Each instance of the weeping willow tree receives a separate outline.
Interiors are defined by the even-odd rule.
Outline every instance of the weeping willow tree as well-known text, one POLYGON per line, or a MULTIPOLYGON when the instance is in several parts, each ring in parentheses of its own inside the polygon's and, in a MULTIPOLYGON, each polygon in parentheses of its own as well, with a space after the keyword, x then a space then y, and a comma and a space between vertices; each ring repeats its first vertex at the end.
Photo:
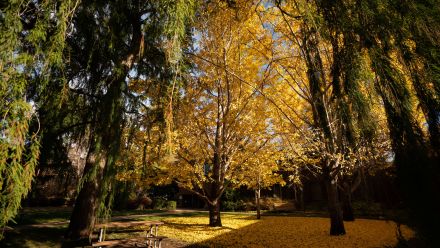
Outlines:
POLYGON ((393 11, 396 13, 396 22, 400 21, 396 27, 394 33, 396 41, 396 45, 400 52, 404 63, 412 80, 412 85, 419 101, 420 107, 424 114, 428 127, 430 143, 434 153, 439 157, 440 147, 440 65, 440 47, 439 43, 440 35, 440 14, 439 1, 404 1, 401 6, 394 5, 393 11))
POLYGON ((323 32, 323 36, 331 45, 331 64, 330 73, 332 77, 331 86, 332 86, 331 101, 334 104, 336 117, 335 126, 337 133, 336 143, 344 156, 356 156, 356 160, 353 160, 349 170, 342 170, 339 180, 340 198, 342 203, 343 217, 344 221, 354 221, 354 216, 353 209, 351 205, 351 193, 359 186, 362 170, 362 160, 368 159, 361 149, 368 147, 372 148, 374 138, 377 136, 376 130, 373 124, 372 102, 373 96, 369 100, 367 96, 370 86, 367 82, 372 80, 372 74, 369 69, 357 35, 356 16, 351 14, 355 3, 348 1, 316 1, 316 7, 318 12, 322 18, 323 32))
MULTIPOLYGON (((91 1, 82 3, 75 12, 72 22, 75 27, 65 52, 71 58, 70 63, 66 65, 68 76, 70 93, 84 99, 83 104, 84 114, 81 118, 87 123, 82 130, 89 141, 86 162, 78 193, 66 236, 67 240, 89 239, 97 217, 106 215, 112 204, 116 166, 119 156, 126 113, 133 108, 133 101, 143 101, 129 90, 128 84, 135 84, 136 80, 157 81, 170 85, 179 67, 181 42, 187 33, 186 25, 193 13, 195 5, 192 1, 156 1, 152 2, 135 0, 131 1, 120 0, 111 2, 91 1)), ((166 96, 169 92, 168 86, 157 88, 163 90, 162 95, 166 96)))
MULTIPOLYGON (((433 237, 436 229, 431 228, 439 221, 438 208, 439 170, 438 166, 439 118, 440 114, 438 88, 439 16, 439 2, 434 0, 430 1, 380 1, 376 0, 362 1, 325 1, 273 1, 278 7, 291 4, 297 12, 281 11, 283 18, 287 18, 295 25, 301 24, 302 40, 298 43, 308 69, 308 79, 313 100, 313 115, 315 126, 321 130, 330 152, 350 155, 344 151, 355 150, 361 145, 374 147, 375 130, 370 108, 372 100, 365 95, 365 89, 373 84, 377 95, 380 96, 382 109, 386 118, 393 151, 398 180, 402 190, 402 195, 411 211, 414 220, 425 233, 433 237), (323 69, 323 63, 331 64, 328 69, 323 69), (418 108, 424 113, 423 117, 417 114, 418 108), (361 79, 365 73, 370 75, 365 80, 361 79), (320 48, 327 45, 332 49, 320 48)), ((335 234, 345 233, 340 219, 339 200, 345 198, 336 194, 332 201, 329 197, 329 203, 335 234)), ((297 39, 297 35, 292 33, 292 40, 297 39)))
MULTIPOLYGON (((350 65, 357 64, 335 56, 340 50, 333 44, 342 40, 348 56, 355 59, 360 51, 367 51, 375 77, 374 84, 377 93, 381 98, 386 117, 393 150, 398 181, 402 190, 402 196, 410 210, 413 221, 428 238, 434 242, 437 228, 433 228, 439 220, 438 209, 439 170, 438 166, 439 120, 438 68, 439 36, 438 30, 440 9, 438 1, 370 1, 316 1, 327 27, 332 31, 329 38, 332 42, 334 59, 333 64, 339 62, 343 65, 348 63, 348 67, 333 67, 333 76, 337 73, 350 75, 350 65), (423 120, 416 114, 419 107, 424 114, 423 120)), ((343 110, 340 118, 347 124, 351 123, 344 116, 343 110)), ((350 103, 357 99, 348 97, 350 103)), ((334 90, 338 83, 333 81, 334 90)), ((355 93, 360 90, 352 89, 355 93)))
POLYGON ((410 210, 412 221, 431 242, 435 243, 439 228, 435 228, 440 220, 439 209, 439 157, 438 149, 439 135, 439 107, 438 80, 439 72, 436 65, 436 57, 439 50, 438 33, 439 21, 438 17, 440 9, 438 1, 404 1, 402 6, 392 1, 381 3, 371 1, 369 7, 375 14, 364 12, 362 24, 371 31, 365 37, 371 41, 369 49, 373 67, 377 74, 376 87, 382 98, 388 121, 389 130, 395 157, 394 161, 397 171, 398 180, 402 190, 402 195, 410 210), (415 112, 418 106, 424 114, 423 125, 428 128, 427 132, 422 128, 415 112), (380 29, 377 25, 378 21, 386 23, 380 29))
POLYGON ((31 130, 30 123, 35 115, 31 97, 27 94, 31 85, 36 86, 36 91, 42 91, 49 80, 50 71, 62 67, 65 39, 68 34, 71 14, 77 5, 77 1, 52 1, 8 1, 0 3, 0 138, 0 227, 2 227, 17 214, 22 198, 26 196, 30 188, 39 155, 39 129, 31 130))
POLYGON ((328 206, 331 224, 330 229, 330 235, 344 235, 345 231, 343 220, 354 220, 351 204, 351 194, 359 184, 361 166, 361 161, 366 159, 365 149, 375 137, 375 129, 372 123, 373 116, 370 103, 366 94, 371 86, 362 85, 372 79, 366 62, 355 33, 347 9, 341 5, 341 1, 295 1, 291 4, 281 1, 274 1, 290 31, 290 39, 296 43, 300 50, 300 55, 307 70, 307 77, 313 120, 312 127, 319 134, 314 139, 321 150, 317 153, 321 156, 317 165, 320 169, 319 174, 326 187, 328 206), (343 33, 344 29, 350 29, 351 34, 343 33))

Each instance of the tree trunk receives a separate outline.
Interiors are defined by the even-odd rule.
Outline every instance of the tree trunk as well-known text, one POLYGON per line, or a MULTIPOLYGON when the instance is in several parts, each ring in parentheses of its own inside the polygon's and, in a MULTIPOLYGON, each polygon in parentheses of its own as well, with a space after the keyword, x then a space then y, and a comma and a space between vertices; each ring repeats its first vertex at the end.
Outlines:
POLYGON ((214 204, 208 203, 209 213, 209 226, 214 227, 220 227, 222 226, 220 214, 220 201, 216 201, 214 204))
POLYGON ((293 188, 293 195, 295 203, 299 202, 298 201, 297 192, 296 186, 294 184, 292 188, 293 188))
POLYGON ((295 208, 298 210, 304 210, 303 192, 301 187, 295 185, 293 186, 294 192, 295 204, 295 208))
POLYGON ((260 197, 260 193, 261 191, 259 187, 257 187, 259 188, 255 190, 255 195, 256 205, 257 219, 261 219, 261 214, 260 197))
POLYGON ((299 206, 302 211, 303 209, 304 213, 306 210, 304 200, 304 189, 302 188, 300 188, 300 206, 299 206))
POLYGON ((279 197, 282 201, 283 197, 282 191, 282 187, 280 184, 279 187, 279 197))
POLYGON ((71 216, 69 225, 65 236, 66 240, 76 240, 89 239, 90 236, 93 230, 97 209, 99 205, 100 187, 101 185, 103 169, 106 161, 102 158, 98 161, 96 160, 98 156, 94 149, 88 153, 88 155, 83 175, 88 178, 84 182, 76 199, 73 211, 71 216), (91 176, 93 170, 97 170, 96 174, 92 178, 91 176))
POLYGON ((328 206, 330 217, 331 222, 330 235, 336 236, 337 235, 343 235, 346 233, 343 221, 343 216, 340 204, 339 205, 337 186, 335 181, 330 178, 326 178, 326 186, 328 202, 328 206))
POLYGON ((91 137, 91 142, 83 175, 84 182, 76 199, 75 204, 70 220, 68 230, 65 236, 66 240, 88 239, 93 229, 97 212, 100 202, 103 193, 109 193, 107 192, 102 192, 104 173, 108 178, 109 174, 105 172, 113 165, 120 147, 121 128, 123 105, 122 91, 126 85, 124 81, 125 73, 120 78, 116 78, 110 86, 106 95, 104 96, 101 107, 102 109, 98 108, 98 113, 96 118, 100 123, 95 129, 91 137))
POLYGON ((342 193, 343 194, 342 201, 343 220, 346 221, 355 221, 351 198, 351 189, 346 187, 342 193))

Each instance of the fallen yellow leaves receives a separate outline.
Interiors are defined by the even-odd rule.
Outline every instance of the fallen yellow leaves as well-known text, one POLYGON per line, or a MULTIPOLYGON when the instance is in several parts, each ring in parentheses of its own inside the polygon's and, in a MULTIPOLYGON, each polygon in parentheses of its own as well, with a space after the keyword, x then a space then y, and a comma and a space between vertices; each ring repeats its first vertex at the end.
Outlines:
POLYGON ((163 220, 166 224, 160 227, 160 234, 173 238, 185 241, 191 243, 195 243, 209 240, 215 237, 226 234, 232 231, 236 231, 247 226, 258 222, 253 216, 233 214, 223 214, 222 219, 223 227, 211 227, 207 226, 208 216, 182 217, 168 218, 163 220))
MULTIPOLYGON (((397 243, 397 224, 391 221, 359 219, 354 222, 345 222, 347 234, 343 236, 329 236, 329 219, 325 218, 311 217, 264 217, 260 220, 256 220, 254 216, 242 214, 222 214, 223 227, 211 227, 207 226, 207 216, 166 218, 166 225, 160 228, 160 234, 168 237, 185 241, 191 243, 198 243, 212 247, 325 247, 374 247, 395 246, 397 243)), ((401 230, 404 238, 407 239, 411 238, 414 234, 412 230, 405 226, 401 226, 401 230)))

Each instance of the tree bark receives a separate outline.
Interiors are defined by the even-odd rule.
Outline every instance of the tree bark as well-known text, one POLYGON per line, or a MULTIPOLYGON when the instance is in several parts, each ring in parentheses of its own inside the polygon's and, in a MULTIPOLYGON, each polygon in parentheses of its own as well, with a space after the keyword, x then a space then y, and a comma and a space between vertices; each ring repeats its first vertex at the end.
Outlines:
POLYGON ((122 91, 125 86, 124 78, 126 74, 122 74, 111 83, 107 93, 103 98, 102 104, 98 107, 96 119, 102 123, 96 127, 92 136, 83 176, 84 182, 76 199, 74 209, 71 216, 68 230, 65 236, 66 240, 76 240, 89 238, 93 230, 97 212, 102 196, 102 191, 104 175, 109 176, 108 171, 119 151, 120 143, 123 104, 122 91))
POLYGON ((68 240, 74 240, 89 239, 92 232, 95 221, 96 214, 99 203, 100 190, 105 160, 99 157, 95 149, 89 151, 84 171, 84 177, 90 177, 85 180, 77 197, 71 217, 67 232, 64 237, 68 240), (92 170, 97 170, 95 175, 92 179, 90 176, 92 170))
POLYGON ((209 213, 209 226, 214 227, 221 227, 222 225, 220 213, 220 201, 216 201, 215 203, 208 203, 209 213))
POLYGON ((338 198, 338 194, 336 182, 330 178, 326 178, 326 183, 325 181, 326 186, 328 202, 328 207, 330 216, 331 224, 330 231, 330 235, 335 236, 339 235, 343 235, 346 233, 343 221, 343 216, 341 207, 338 198))
POLYGON ((352 202, 351 197, 352 199, 351 189, 349 188, 347 189, 346 187, 342 193, 342 204, 343 220, 346 221, 355 221, 353 208, 352 206, 352 202))

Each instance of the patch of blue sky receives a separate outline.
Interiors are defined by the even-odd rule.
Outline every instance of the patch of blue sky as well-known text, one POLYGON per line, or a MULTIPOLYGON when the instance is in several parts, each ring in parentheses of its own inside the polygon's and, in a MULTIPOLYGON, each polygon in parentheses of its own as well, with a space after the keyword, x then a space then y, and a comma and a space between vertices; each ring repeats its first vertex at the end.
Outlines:
POLYGON ((197 52, 200 51, 200 48, 201 34, 202 36, 201 32, 195 29, 193 29, 192 35, 193 45, 192 43, 193 52, 197 52))

